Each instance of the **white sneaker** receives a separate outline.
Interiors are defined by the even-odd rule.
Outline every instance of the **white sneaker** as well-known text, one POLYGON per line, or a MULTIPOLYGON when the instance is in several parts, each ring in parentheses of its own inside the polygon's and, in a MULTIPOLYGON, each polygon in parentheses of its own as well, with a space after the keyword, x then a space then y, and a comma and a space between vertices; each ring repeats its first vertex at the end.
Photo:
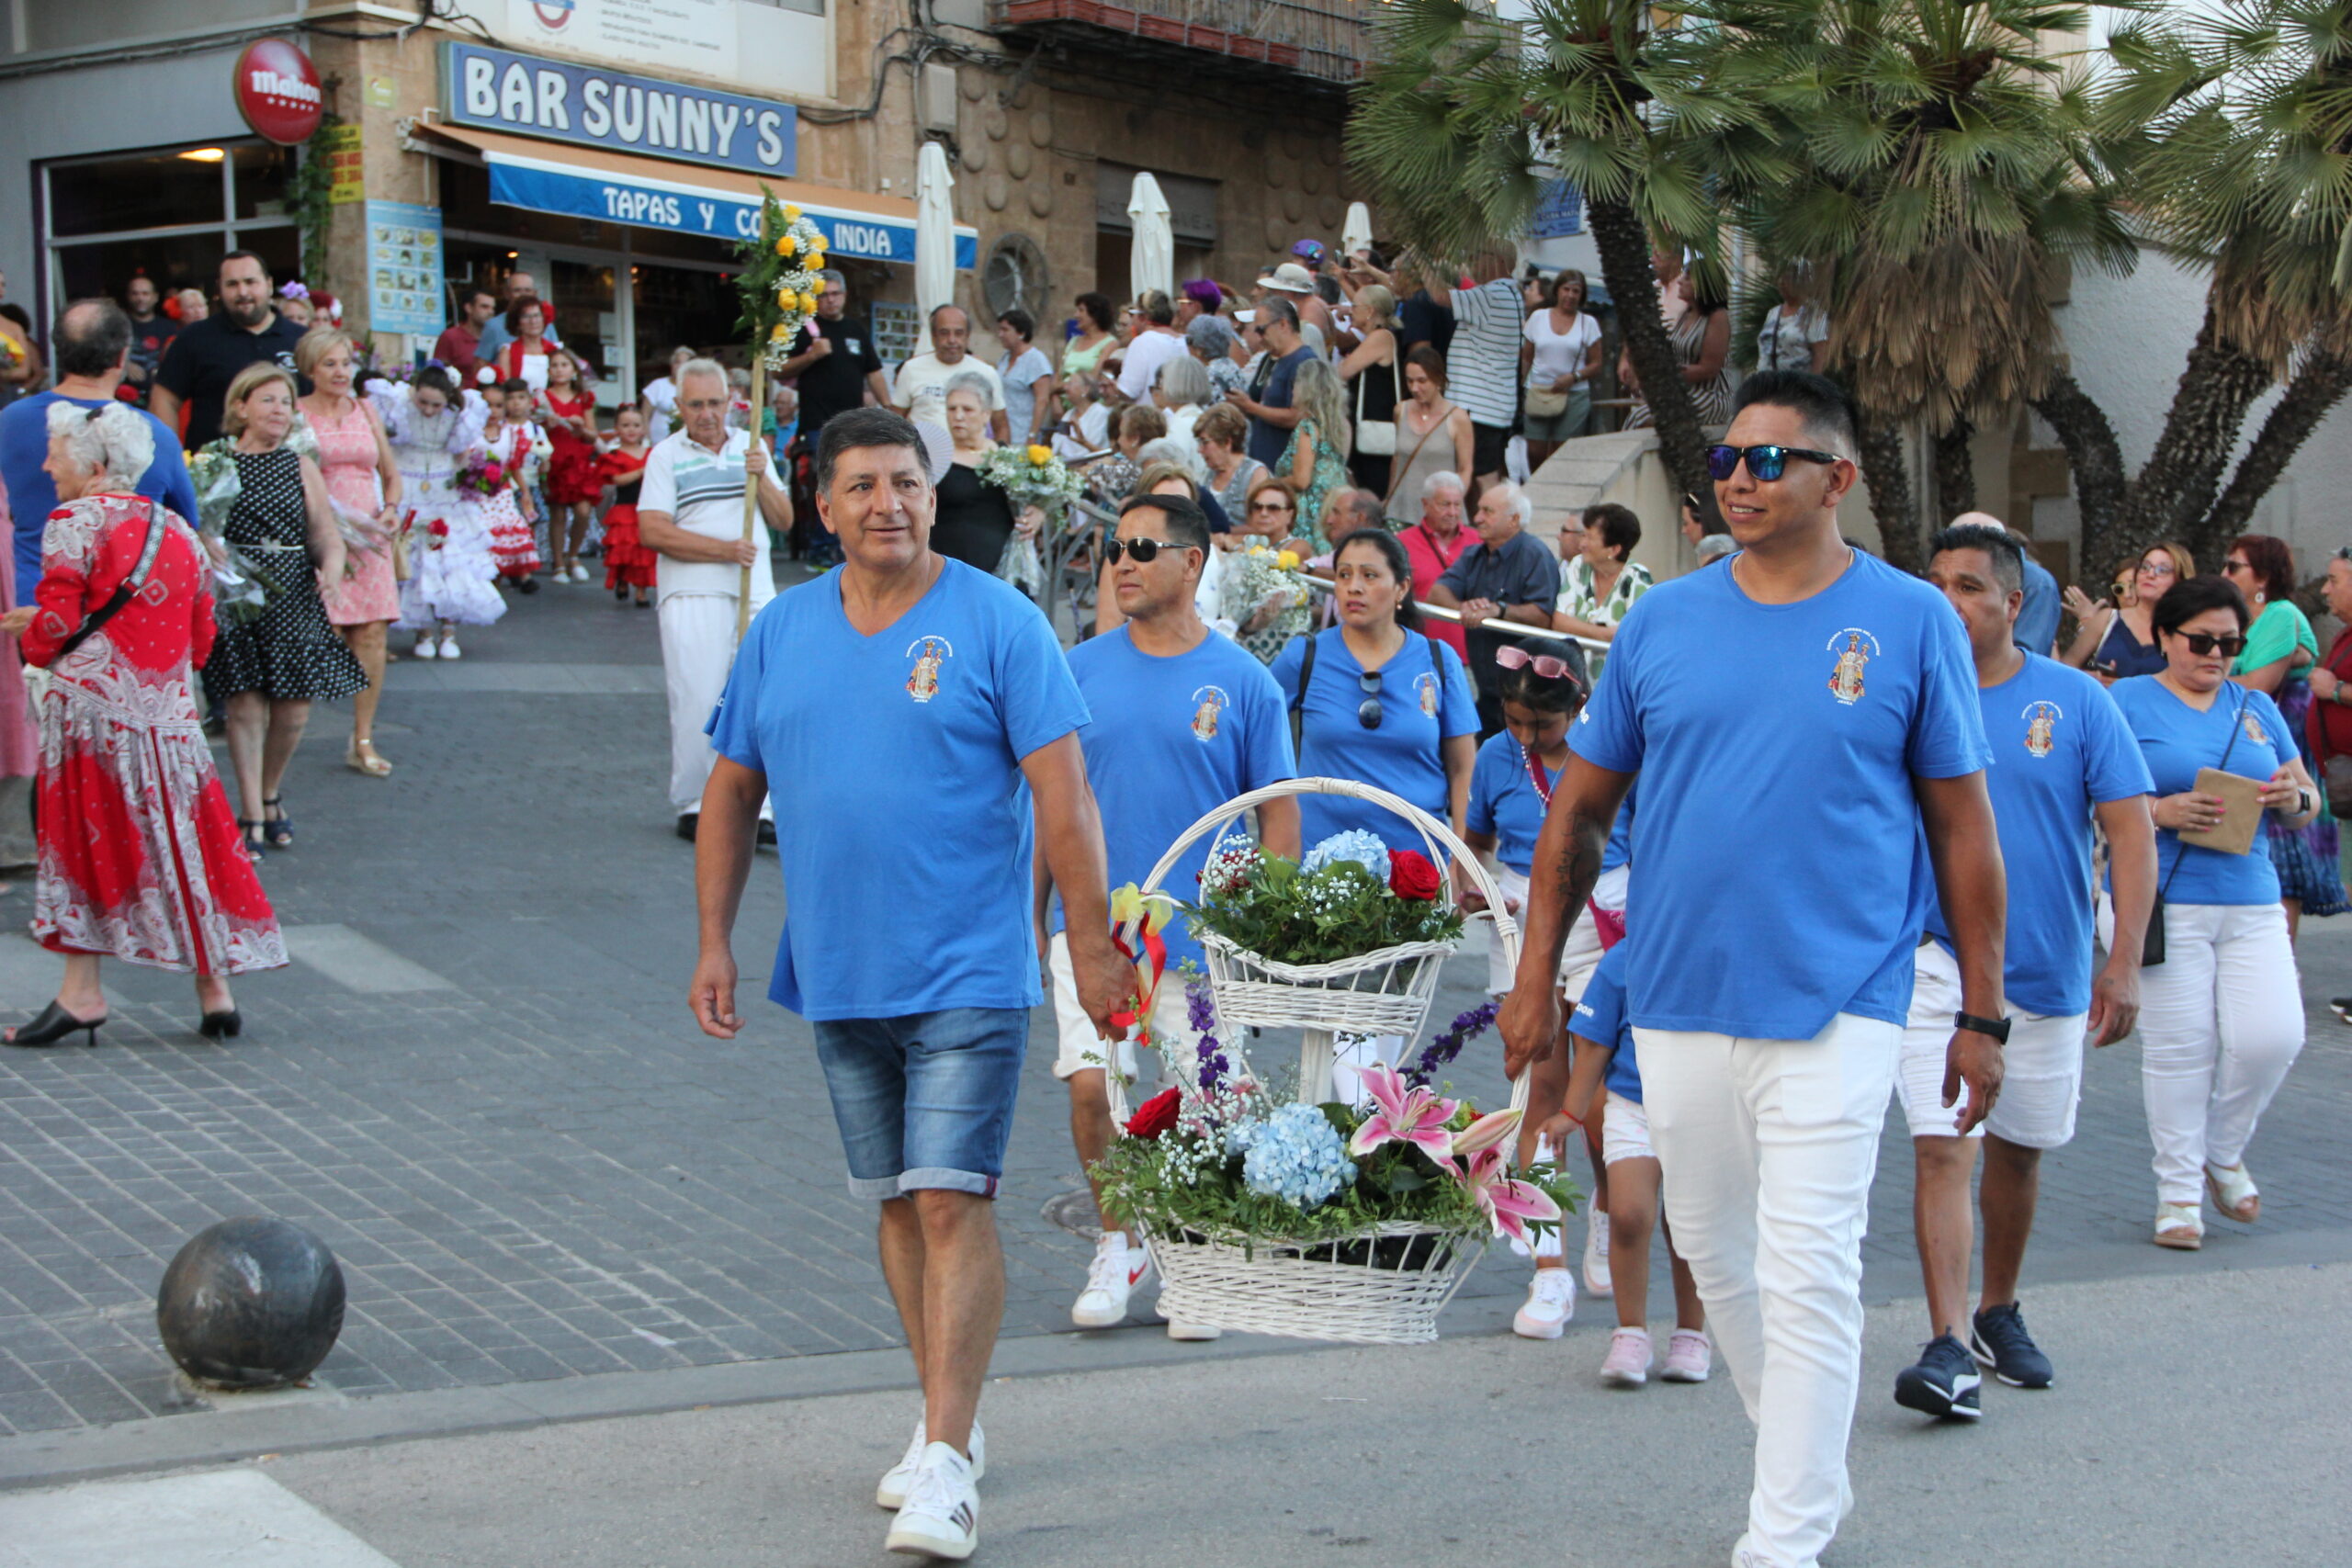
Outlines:
POLYGON ((1151 1272, 1148 1249, 1131 1247, 1123 1233, 1112 1232, 1100 1236, 1086 1284, 1072 1307, 1072 1323, 1082 1328, 1114 1327, 1126 1319, 1129 1297, 1151 1272))
POLYGON ((1582 1266, 1586 1288, 1589 1293, 1597 1297, 1610 1297, 1613 1294, 1610 1265, 1610 1224, 1607 1213, 1596 1210, 1590 1213, 1582 1266))
POLYGON ((1515 1314, 1512 1324, 1512 1332, 1522 1337, 1549 1340, 1560 1337, 1566 1324, 1573 1318, 1577 1287, 1571 1271, 1564 1267, 1536 1269, 1530 1283, 1526 1301, 1515 1314))
POLYGON ((437 657, 437 649, 435 640, 429 636, 418 637, 413 652, 413 657, 422 660, 430 660, 437 657))
POLYGON ((978 1503, 973 1464, 951 1446, 943 1442, 926 1445, 905 1498, 885 1540, 888 1551, 956 1562, 969 1558, 978 1544, 978 1503))
MULTIPOLYGON (((928 1444, 924 1422, 919 1420, 909 1446, 899 1461, 886 1473, 877 1486, 876 1499, 877 1506, 887 1510, 897 1511, 905 1502, 914 1475, 928 1444)), ((970 1456, 972 1477, 975 1482, 985 1474, 985 1439, 981 1427, 976 1420, 971 1429, 970 1456)))
POLYGON ((439 658, 454 660, 461 658, 461 651, 455 636, 444 636, 440 642, 439 658))
POLYGON ((571 581, 577 583, 584 583, 591 581, 591 576, 587 568, 582 564, 575 562, 571 569, 571 581))

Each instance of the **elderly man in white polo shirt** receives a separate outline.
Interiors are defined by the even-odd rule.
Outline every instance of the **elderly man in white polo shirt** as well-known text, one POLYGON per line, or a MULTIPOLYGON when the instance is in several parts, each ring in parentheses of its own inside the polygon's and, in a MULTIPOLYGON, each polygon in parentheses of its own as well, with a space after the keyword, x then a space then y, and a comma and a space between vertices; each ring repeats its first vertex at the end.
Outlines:
MULTIPOLYGON (((750 567, 751 608, 754 614, 775 595, 766 540, 743 540, 743 500, 748 474, 759 475, 758 509, 769 529, 788 530, 793 515, 789 497, 772 475, 764 446, 727 426, 731 390, 723 366, 696 357, 675 372, 676 406, 684 425, 654 446, 645 466, 638 518, 641 541, 657 553, 657 593, 672 739, 670 790, 680 838, 694 840, 702 795, 717 754, 704 731, 731 669, 742 568, 750 567)), ((775 841, 763 805, 761 840, 775 841)))

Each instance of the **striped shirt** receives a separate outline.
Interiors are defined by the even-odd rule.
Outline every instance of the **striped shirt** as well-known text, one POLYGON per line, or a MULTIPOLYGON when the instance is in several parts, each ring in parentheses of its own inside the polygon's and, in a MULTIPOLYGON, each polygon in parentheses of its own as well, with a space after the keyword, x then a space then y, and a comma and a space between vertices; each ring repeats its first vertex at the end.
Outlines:
POLYGON ((1451 293, 1456 325, 1447 354, 1447 397, 1466 411, 1476 423, 1509 428, 1516 413, 1519 364, 1525 313, 1519 286, 1508 276, 1451 293))
MULTIPOLYGON (((667 513, 682 530, 717 539, 735 540, 742 537, 749 431, 729 430, 724 447, 717 452, 694 441, 683 427, 654 445, 644 468, 639 512, 667 513)), ((662 554, 657 563, 657 587, 662 600, 676 594, 712 594, 736 597, 741 568, 732 563, 681 560, 662 554)), ((752 594, 754 610, 774 596, 772 568, 763 559, 752 571, 752 594)), ((769 489, 776 488, 773 471, 763 480, 769 489)))

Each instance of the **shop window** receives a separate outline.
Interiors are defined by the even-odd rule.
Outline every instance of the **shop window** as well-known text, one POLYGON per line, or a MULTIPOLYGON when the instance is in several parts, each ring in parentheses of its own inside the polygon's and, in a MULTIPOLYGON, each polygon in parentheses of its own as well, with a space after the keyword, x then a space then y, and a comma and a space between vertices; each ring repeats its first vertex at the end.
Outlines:
POLYGON ((51 167, 49 225, 53 236, 88 235, 199 223, 220 223, 224 216, 224 149, 211 146, 51 167))
POLYGON ((285 207, 291 151, 254 141, 162 149, 120 156, 58 161, 40 165, 50 298, 55 306, 75 298, 102 294, 120 299, 131 276, 143 272, 164 288, 193 287, 212 293, 221 255, 235 248, 259 254, 281 283, 300 276, 300 239, 285 207))

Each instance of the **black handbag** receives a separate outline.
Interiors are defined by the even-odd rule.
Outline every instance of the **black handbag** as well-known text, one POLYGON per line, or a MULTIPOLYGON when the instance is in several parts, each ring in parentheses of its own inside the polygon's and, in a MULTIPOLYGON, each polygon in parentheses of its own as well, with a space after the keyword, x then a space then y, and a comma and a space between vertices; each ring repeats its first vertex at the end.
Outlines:
MULTIPOLYGON (((2141 959, 2143 968, 2165 964, 2166 956, 2164 917, 2170 883, 2177 875, 2187 854, 2199 846, 2182 843, 2174 866, 2153 899, 2141 959)), ((2236 739, 2244 728, 2245 699, 2242 694, 2234 710, 2230 737, 2219 765, 2220 771, 2226 771, 2226 764, 2233 751, 2236 739)))

